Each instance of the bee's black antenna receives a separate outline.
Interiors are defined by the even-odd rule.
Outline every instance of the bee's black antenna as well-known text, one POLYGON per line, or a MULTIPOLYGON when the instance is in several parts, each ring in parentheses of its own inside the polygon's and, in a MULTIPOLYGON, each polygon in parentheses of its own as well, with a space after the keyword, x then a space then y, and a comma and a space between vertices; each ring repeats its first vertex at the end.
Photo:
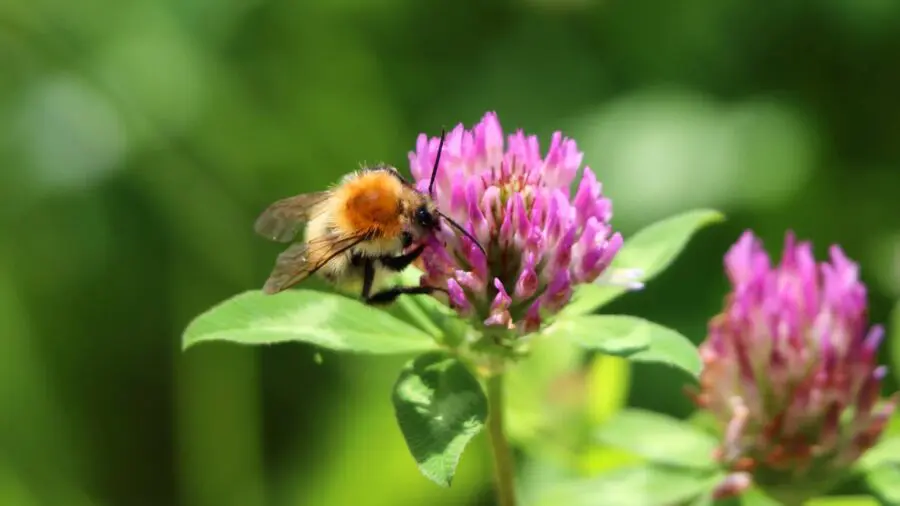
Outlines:
POLYGON ((429 187, 429 195, 433 197, 433 188, 435 181, 444 142, 445 138, 445 129, 442 128, 440 140, 439 145, 430 180, 429 187))
MULTIPOLYGON (((438 150, 434 164, 429 185, 429 195, 433 197, 433 189, 445 139, 446 133, 445 129, 442 127, 438 150)), ((487 253, 476 238, 456 222, 445 214, 438 210, 438 214, 452 226, 473 242, 485 256, 487 259, 487 253)))
POLYGON ((487 254, 485 250, 476 238, 461 226, 452 219, 443 213, 438 210, 438 214, 449 223, 452 227, 456 229, 472 241, 479 249, 484 255, 487 259, 487 254))

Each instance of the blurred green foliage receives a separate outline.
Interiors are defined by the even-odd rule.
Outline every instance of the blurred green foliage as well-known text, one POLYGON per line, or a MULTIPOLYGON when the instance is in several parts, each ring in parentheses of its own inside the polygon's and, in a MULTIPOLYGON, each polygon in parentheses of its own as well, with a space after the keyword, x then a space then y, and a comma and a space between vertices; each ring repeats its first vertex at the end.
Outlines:
MULTIPOLYGON (((403 169, 417 133, 477 120, 485 110, 497 110, 506 129, 520 127, 546 136, 558 128, 575 137, 614 201, 617 226, 627 235, 660 217, 693 207, 721 208, 730 220, 693 241, 673 266, 644 290, 615 302, 607 311, 637 314, 673 327, 699 342, 726 289, 720 257, 742 229, 752 226, 775 252, 787 227, 814 241, 821 256, 828 244, 838 242, 859 262, 870 291, 872 320, 884 323, 900 291, 900 141, 900 3, 892 0, 823 0, 815 3, 768 0, 468 0, 463 2, 223 0, 4 0, 0 5, 0 218, 0 505, 184 506, 492 504, 482 439, 463 459, 453 488, 443 491, 420 476, 392 417, 389 389, 403 361, 327 355, 319 365, 310 346, 279 346, 261 350, 216 344, 181 354, 179 335, 191 317, 232 294, 261 285, 279 249, 252 234, 252 221, 265 205, 278 197, 322 187, 362 162, 389 161, 403 169)), ((614 398, 630 383, 626 404, 682 417, 691 413, 679 372, 642 363, 610 377, 614 398)), ((590 396, 604 396, 603 388, 591 381, 590 396)), ((896 340, 882 350, 886 356, 900 347, 896 340)), ((854 482, 843 493, 864 490, 854 482)))

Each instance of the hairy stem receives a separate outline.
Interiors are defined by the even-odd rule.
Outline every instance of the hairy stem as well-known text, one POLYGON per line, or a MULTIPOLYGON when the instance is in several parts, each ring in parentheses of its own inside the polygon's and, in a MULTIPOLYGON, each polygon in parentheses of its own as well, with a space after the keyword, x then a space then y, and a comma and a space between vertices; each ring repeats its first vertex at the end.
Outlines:
POLYGON ((494 464, 494 472, 498 506, 515 506, 514 469, 510 448, 504 431, 503 412, 504 401, 503 396, 504 389, 503 380, 503 374, 496 374, 487 379, 487 393, 489 404, 488 429, 491 448, 494 464))

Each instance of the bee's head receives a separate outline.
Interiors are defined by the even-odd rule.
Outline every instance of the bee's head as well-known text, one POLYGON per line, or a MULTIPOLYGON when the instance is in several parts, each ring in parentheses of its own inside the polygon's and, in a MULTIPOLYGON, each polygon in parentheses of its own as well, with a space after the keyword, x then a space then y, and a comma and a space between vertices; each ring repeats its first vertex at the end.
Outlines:
POLYGON ((440 215, 435 204, 428 198, 422 200, 413 212, 413 220, 416 226, 426 232, 432 232, 440 229, 440 215))
POLYGON ((432 200, 424 194, 420 194, 408 204, 407 211, 407 226, 401 238, 404 247, 407 247, 415 242, 418 242, 429 235, 434 233, 440 229, 441 225, 441 216, 432 200))

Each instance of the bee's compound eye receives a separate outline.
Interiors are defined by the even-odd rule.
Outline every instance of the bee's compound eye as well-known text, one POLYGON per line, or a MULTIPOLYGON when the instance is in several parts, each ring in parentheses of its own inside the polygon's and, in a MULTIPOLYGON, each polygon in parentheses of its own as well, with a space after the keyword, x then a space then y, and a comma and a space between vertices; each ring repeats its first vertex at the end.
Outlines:
POLYGON ((434 227, 436 222, 433 215, 431 214, 425 206, 421 206, 416 210, 415 215, 416 222, 421 226, 425 228, 430 228, 434 227))
POLYGON ((413 240, 413 235, 408 232, 405 231, 400 234, 400 237, 401 243, 404 248, 408 247, 412 244, 413 240))

